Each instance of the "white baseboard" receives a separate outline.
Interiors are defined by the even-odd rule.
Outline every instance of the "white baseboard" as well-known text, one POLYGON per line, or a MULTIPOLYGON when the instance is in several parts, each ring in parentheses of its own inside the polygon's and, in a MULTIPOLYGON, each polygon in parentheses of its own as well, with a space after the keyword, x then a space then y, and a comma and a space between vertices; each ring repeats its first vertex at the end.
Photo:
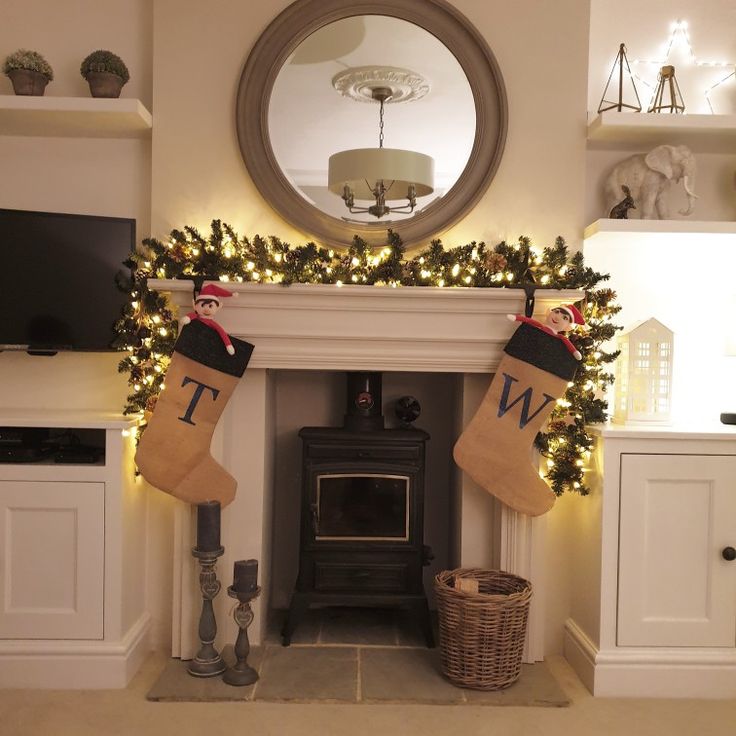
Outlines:
POLYGON ((571 618, 565 623, 564 656, 586 686, 595 696, 608 697, 691 698, 719 699, 736 697, 736 648, 660 647, 624 647, 601 651, 571 618))
POLYGON ((121 642, 90 641, 8 640, 0 641, 0 688, 65 689, 108 689, 125 688, 149 652, 150 614, 144 613, 129 630, 121 642))

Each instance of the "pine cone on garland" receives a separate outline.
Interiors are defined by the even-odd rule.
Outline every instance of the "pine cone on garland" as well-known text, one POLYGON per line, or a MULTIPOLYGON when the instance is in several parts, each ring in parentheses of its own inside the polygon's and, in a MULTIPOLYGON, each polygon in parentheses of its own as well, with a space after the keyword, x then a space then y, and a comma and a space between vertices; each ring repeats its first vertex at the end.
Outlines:
POLYGON ((490 272, 500 272, 507 266, 507 260, 505 256, 501 254, 493 252, 488 252, 485 257, 485 267, 490 272))

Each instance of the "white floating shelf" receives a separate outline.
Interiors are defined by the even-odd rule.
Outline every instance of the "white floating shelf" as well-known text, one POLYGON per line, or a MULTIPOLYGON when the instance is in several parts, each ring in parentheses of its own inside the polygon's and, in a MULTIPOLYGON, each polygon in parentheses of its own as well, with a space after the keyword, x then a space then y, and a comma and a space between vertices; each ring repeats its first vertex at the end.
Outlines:
POLYGON ((119 99, 0 95, 0 134, 22 136, 129 138, 143 138, 151 136, 152 115, 138 99, 118 98, 119 99))
POLYGON ((670 242, 684 239, 690 241, 697 237, 706 237, 726 241, 732 241, 736 248, 736 222, 728 221, 662 220, 611 219, 599 219, 584 229, 584 241, 621 241, 646 237, 648 241, 663 240, 670 242))
POLYGON ((736 148, 736 115, 678 114, 642 113, 609 111, 602 113, 589 115, 588 140, 592 141, 645 143, 655 141, 677 142, 672 136, 722 145, 736 148))

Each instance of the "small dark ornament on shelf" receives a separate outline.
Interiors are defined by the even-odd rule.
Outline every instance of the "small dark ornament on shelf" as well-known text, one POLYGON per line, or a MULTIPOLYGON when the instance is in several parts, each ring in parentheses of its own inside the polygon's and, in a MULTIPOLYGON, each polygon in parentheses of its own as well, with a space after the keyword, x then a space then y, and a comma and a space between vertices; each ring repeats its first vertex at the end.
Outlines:
POLYGON ((401 424, 401 428, 409 428, 414 421, 420 416, 421 408, 419 401, 414 396, 403 396, 396 400, 394 411, 401 424))
POLYGON ((628 209, 636 209, 636 207, 628 186, 622 185, 621 187, 626 197, 622 200, 611 209, 609 216, 612 219, 628 219, 628 209))
POLYGON ((598 113, 613 110, 620 112, 625 108, 631 109, 635 112, 640 112, 642 108, 640 101, 626 55, 625 44, 621 43, 598 108, 598 113), (618 100, 613 102, 605 99, 614 74, 618 71, 618 100), (624 75, 627 75, 636 100, 636 105, 624 102, 624 75))

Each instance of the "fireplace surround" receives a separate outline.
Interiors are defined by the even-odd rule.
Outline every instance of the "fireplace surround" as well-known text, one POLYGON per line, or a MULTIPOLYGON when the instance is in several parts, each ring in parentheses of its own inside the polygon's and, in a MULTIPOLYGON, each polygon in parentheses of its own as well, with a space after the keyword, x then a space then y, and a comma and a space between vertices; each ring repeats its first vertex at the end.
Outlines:
MULTIPOLYGON (((223 542, 227 549, 218 570, 225 584, 234 559, 259 558, 263 594, 254 607, 255 620, 250 630, 252 643, 263 641, 270 602, 276 428, 274 370, 432 372, 458 374, 457 416, 448 418, 457 436, 473 415, 514 328, 505 315, 524 311, 525 295, 521 289, 442 288, 438 287, 405 288, 317 285, 228 284, 238 294, 217 317, 228 332, 255 344, 253 357, 216 430, 211 452, 238 480, 238 496, 223 511, 223 542)), ((545 516, 531 519, 497 503, 459 471, 455 476, 452 523, 456 529, 455 564, 466 566, 497 566, 533 581, 535 593, 530 612, 525 661, 540 660, 544 653, 544 560, 545 516)), ((184 503, 176 505, 173 546, 172 654, 186 659, 194 654, 196 642, 197 603, 196 574, 190 554, 194 534, 191 509, 184 503)), ((169 293, 182 315, 190 308, 192 296, 192 282, 173 280, 150 280, 150 288, 169 293)), ((583 298, 581 290, 537 290, 535 315, 542 315, 550 306, 583 298)), ((221 642, 232 641, 236 633, 228 618, 228 601, 216 600, 221 642)))

